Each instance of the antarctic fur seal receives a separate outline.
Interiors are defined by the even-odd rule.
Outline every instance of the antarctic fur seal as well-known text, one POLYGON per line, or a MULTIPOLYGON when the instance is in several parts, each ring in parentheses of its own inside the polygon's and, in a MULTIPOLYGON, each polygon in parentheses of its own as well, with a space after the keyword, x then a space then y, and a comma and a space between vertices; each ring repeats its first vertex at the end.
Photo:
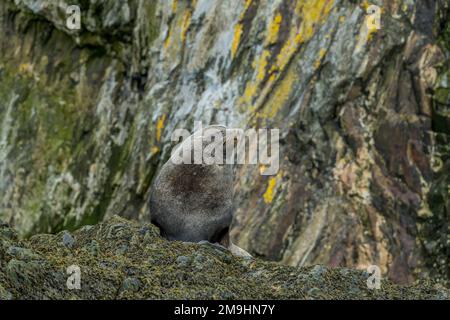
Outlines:
POLYGON ((231 247, 229 240, 229 229, 233 216, 233 184, 234 178, 233 165, 227 164, 224 157, 223 162, 226 164, 182 163, 177 163, 173 159, 185 150, 190 150, 192 157, 197 150, 211 144, 211 140, 206 137, 208 132, 214 130, 222 135, 223 141, 216 141, 216 143, 223 143, 223 149, 218 150, 225 150, 226 134, 226 127, 217 125, 200 129, 175 148, 170 159, 165 163, 156 177, 151 188, 149 202, 151 222, 160 228, 161 235, 169 240, 176 240, 190 242, 208 241, 212 243, 218 243, 226 247, 231 247))

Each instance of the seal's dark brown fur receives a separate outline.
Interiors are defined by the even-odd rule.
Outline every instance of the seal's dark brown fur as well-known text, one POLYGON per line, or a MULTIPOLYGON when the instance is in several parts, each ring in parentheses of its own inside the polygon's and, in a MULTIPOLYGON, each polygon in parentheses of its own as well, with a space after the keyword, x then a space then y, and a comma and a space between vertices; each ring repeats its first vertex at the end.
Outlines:
MULTIPOLYGON (((149 203, 151 218, 152 222, 160 228, 162 236, 170 240, 176 240, 194 242, 205 240, 213 243, 218 242, 228 247, 228 231, 233 217, 233 165, 214 164, 210 165, 200 164, 174 164, 171 157, 162 168, 155 180, 152 187, 149 203)), ((213 126, 204 129, 200 134, 202 137, 204 131, 213 128, 218 129, 223 135, 223 139, 225 143, 226 128, 221 126, 213 126)), ((202 148, 211 141, 205 139, 202 144, 202 148)), ((193 136, 198 136, 200 132, 195 132, 193 136)))

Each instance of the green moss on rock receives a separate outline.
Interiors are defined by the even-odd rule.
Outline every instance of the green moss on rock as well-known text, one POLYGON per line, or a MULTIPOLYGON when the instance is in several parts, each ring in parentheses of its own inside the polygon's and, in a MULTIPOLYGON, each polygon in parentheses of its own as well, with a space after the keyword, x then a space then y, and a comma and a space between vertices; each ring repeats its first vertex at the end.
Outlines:
POLYGON ((407 287, 399 286, 382 279, 381 290, 369 290, 367 286, 368 274, 362 271, 340 268, 333 269, 320 266, 301 268, 290 267, 255 259, 245 259, 233 256, 226 250, 207 243, 202 244, 175 242, 168 242, 160 237, 158 229, 152 225, 133 222, 116 216, 95 226, 87 226, 71 234, 64 232, 54 235, 37 235, 26 241, 17 240, 12 230, 4 223, 0 228, 0 297, 7 299, 229 299, 450 299, 449 290, 431 283, 420 283, 407 287), (68 277, 67 268, 73 265, 79 266, 81 271, 81 290, 69 290, 66 284, 68 277))

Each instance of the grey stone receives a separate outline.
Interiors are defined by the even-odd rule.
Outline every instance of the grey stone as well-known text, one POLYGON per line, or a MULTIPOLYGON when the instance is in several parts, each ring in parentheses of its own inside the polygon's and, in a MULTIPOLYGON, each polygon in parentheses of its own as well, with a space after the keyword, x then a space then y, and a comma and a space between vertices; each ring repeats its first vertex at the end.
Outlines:
POLYGON ((176 260, 177 264, 181 267, 185 267, 189 266, 189 265, 191 261, 191 259, 189 257, 185 256, 178 256, 176 260))
POLYGON ((125 279, 123 283, 123 290, 134 292, 138 292, 142 285, 141 281, 138 279, 133 277, 129 277, 125 279))
POLYGON ((67 247, 68 248, 73 248, 73 247, 75 243, 75 239, 69 232, 65 231, 64 231, 62 235, 62 241, 63 245, 67 247))

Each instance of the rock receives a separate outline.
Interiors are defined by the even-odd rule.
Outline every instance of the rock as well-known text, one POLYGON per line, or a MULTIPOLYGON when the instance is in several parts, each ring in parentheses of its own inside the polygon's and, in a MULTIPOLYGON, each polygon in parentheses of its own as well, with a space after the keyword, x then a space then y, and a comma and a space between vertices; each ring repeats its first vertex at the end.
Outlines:
POLYGON ((7 281, 6 285, 9 287, 13 287, 16 291, 27 290, 32 291, 36 290, 33 283, 37 282, 35 277, 39 274, 40 265, 36 263, 30 262, 26 262, 22 260, 14 259, 7 261, 6 270, 4 270, 7 281))
POLYGON ((85 246, 85 248, 91 255, 96 256, 98 255, 100 248, 98 242, 95 240, 93 240, 85 246))
POLYGON ((195 269, 198 271, 201 271, 210 267, 211 265, 211 261, 204 255, 200 253, 197 253, 194 258, 193 264, 195 269))
POLYGON ((75 239, 74 238, 69 232, 65 231, 64 231, 62 235, 62 241, 63 245, 67 247, 67 248, 71 248, 73 247, 75 243, 75 239))
POLYGON ((133 292, 138 292, 142 284, 139 280, 139 279, 128 277, 130 278, 126 278, 123 283, 123 290, 125 290, 133 292))
POLYGON ((311 271, 310 270, 310 275, 316 279, 320 279, 327 271, 327 268, 323 266, 319 265, 315 265, 311 271))
POLYGON ((321 290, 318 288, 315 287, 308 290, 308 295, 312 297, 311 298, 315 299, 319 299, 321 295, 321 290))
POLYGON ((13 240, 17 239, 17 233, 9 227, 9 225, 0 221, 0 238, 9 239, 9 240, 13 240))
POLYGON ((252 256, 248 252, 232 243, 230 243, 230 247, 229 248, 232 254, 239 257, 246 259, 252 259, 252 256))
POLYGON ((82 226, 81 229, 85 232, 87 232, 93 229, 93 226, 91 225, 84 225, 86 226, 82 226))
POLYGON ((220 299, 225 300, 230 300, 235 299, 235 295, 231 292, 225 291, 221 291, 220 294, 220 299))
POLYGON ((437 286, 430 282, 417 283, 412 286, 399 286, 385 280, 380 290, 368 290, 366 282, 366 276, 363 271, 348 269, 316 267, 303 268, 291 267, 261 260, 257 258, 250 260, 248 265, 241 264, 244 260, 229 254, 230 261, 224 262, 221 251, 205 249, 203 245, 193 243, 188 245, 168 241, 155 234, 151 240, 152 246, 143 246, 138 243, 129 244, 129 250, 124 254, 117 255, 115 250, 134 235, 145 236, 139 232, 143 227, 154 228, 150 225, 143 225, 114 216, 88 230, 83 229, 73 232, 73 237, 77 239, 77 245, 86 249, 96 243, 102 248, 94 255, 88 250, 73 250, 69 256, 66 249, 60 246, 61 235, 36 236, 35 240, 16 240, 8 246, 3 245, 11 240, 0 238, 0 257, 6 258, 0 262, 5 264, 6 268, 0 268, 0 299, 7 299, 345 299, 449 299, 449 290, 442 286, 437 286), (80 262, 82 290, 67 290, 66 283, 69 276, 66 272, 67 267, 80 262), (110 237, 110 230, 120 224, 120 236, 110 237), (33 255, 39 256, 40 260, 28 260, 33 255), (148 263, 150 258, 157 260, 153 265, 148 263), (186 270, 191 264, 195 271, 186 270))
POLYGON ((37 254, 33 253, 30 249, 18 247, 16 246, 10 246, 7 251, 7 254, 11 256, 20 260, 27 261, 34 260, 38 260, 42 258, 37 254))
POLYGON ((143 227, 139 230, 139 234, 145 236, 149 231, 150 233, 150 229, 147 227, 143 227))
POLYGON ((13 298, 12 294, 5 289, 1 284, 0 286, 0 301, 3 300, 12 300, 13 298))
POLYGON ((177 262, 179 266, 184 268, 188 266, 189 266, 190 262, 191 261, 189 257, 184 256, 180 256, 176 259, 176 263, 177 262))
POLYGON ((117 255, 121 255, 125 254, 128 250, 129 249, 129 245, 127 244, 121 244, 119 248, 115 251, 117 255))

